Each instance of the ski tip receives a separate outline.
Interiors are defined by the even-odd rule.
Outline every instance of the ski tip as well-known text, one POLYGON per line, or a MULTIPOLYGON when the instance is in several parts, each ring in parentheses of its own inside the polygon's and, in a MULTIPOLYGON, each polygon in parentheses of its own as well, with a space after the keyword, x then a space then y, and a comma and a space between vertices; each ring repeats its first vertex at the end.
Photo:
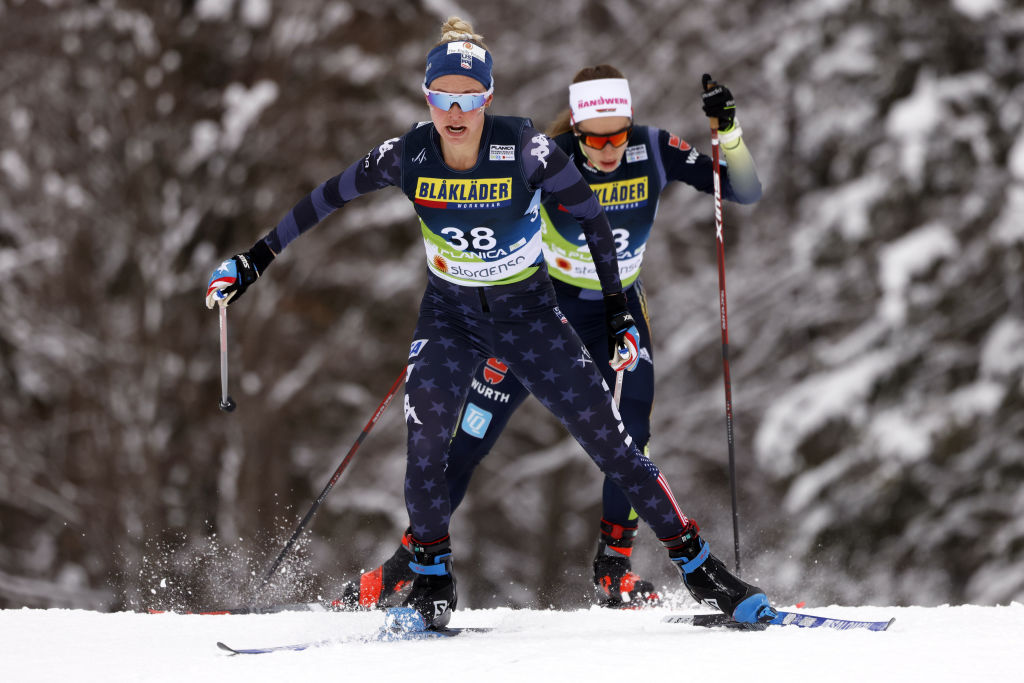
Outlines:
POLYGON ((894 623, 895 617, 885 621, 863 621, 815 616, 802 613, 784 612, 779 612, 771 622, 752 623, 735 621, 729 616, 721 613, 688 615, 670 615, 663 618, 663 622, 689 625, 708 628, 723 627, 738 630, 755 631, 765 630, 769 625, 778 626, 791 626, 805 628, 829 627, 839 630, 862 629, 874 631, 885 631, 894 623))
POLYGON ((222 642, 218 641, 216 644, 218 648, 231 654, 232 655, 237 655, 241 653, 222 642))

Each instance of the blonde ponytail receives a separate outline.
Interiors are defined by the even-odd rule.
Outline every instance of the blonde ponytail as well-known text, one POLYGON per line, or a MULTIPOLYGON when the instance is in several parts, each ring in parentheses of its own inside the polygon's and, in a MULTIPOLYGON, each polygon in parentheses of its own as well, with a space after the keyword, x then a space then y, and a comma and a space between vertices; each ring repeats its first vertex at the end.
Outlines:
POLYGON ((472 42, 485 49, 489 50, 484 42, 483 36, 476 33, 470 23, 457 16, 450 16, 442 26, 441 31, 441 38, 437 45, 442 45, 450 42, 461 41, 467 41, 472 42))

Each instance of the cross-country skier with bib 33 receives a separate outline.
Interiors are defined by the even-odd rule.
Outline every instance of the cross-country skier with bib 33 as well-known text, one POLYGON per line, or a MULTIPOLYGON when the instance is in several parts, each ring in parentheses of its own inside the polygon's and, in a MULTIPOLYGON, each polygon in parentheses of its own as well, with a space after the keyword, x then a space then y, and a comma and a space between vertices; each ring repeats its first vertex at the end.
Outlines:
MULTIPOLYGON (((645 292, 639 275, 661 195, 674 180, 709 194, 713 192, 712 160, 675 135, 655 127, 635 125, 629 83, 618 69, 607 64, 580 69, 569 88, 569 108, 548 127, 554 143, 567 154, 601 201, 612 228, 621 282, 639 333, 637 367, 624 375, 618 407, 625 427, 642 452, 647 452, 654 395, 654 358, 645 292)), ((545 197, 542 206, 544 252, 560 308, 593 357, 604 355, 606 343, 602 290, 593 259, 576 220, 553 197, 545 197)), ((474 469, 490 451, 512 415, 529 394, 501 358, 491 358, 477 370, 457 432, 450 445, 447 478, 452 508, 457 508, 466 493, 474 469)), ((653 584, 632 572, 630 560, 639 522, 628 498, 611 476, 605 479, 602 497, 602 515, 592 577, 598 604, 615 608, 631 608, 658 603, 659 597, 653 584)), ((703 101, 706 116, 719 118, 721 142, 725 157, 722 176, 723 198, 745 204, 756 202, 762 193, 754 162, 742 139, 731 91, 715 82, 705 90, 703 101)), ((340 606, 344 609, 369 608, 399 593, 412 579, 407 533, 389 560, 344 586, 340 606)), ((597 367, 608 384, 616 383, 612 366, 602 364, 597 367)))
POLYGON ((522 384, 561 420, 596 464, 626 492, 633 507, 661 539, 689 588, 741 622, 767 621, 776 616, 764 593, 732 576, 710 553, 697 528, 680 510, 665 479, 627 433, 596 363, 615 362, 616 369, 636 363, 635 353, 592 358, 557 305, 541 247, 540 194, 549 194, 577 220, 591 251, 603 294, 606 334, 613 348, 622 348, 627 335, 638 335, 619 280, 613 237, 601 205, 568 156, 525 119, 485 114, 493 98, 492 55, 467 23, 453 16, 442 28, 442 40, 428 53, 423 88, 432 120, 383 143, 300 201, 271 231, 247 252, 228 259, 211 275, 206 298, 208 307, 235 302, 290 242, 356 197, 394 184, 407 195, 419 217, 427 257, 428 279, 409 355, 406 379, 407 466, 404 489, 411 530, 413 586, 404 603, 411 628, 444 628, 457 604, 452 545, 448 532, 452 508, 446 481, 447 447, 478 366, 490 357, 502 358, 522 384))

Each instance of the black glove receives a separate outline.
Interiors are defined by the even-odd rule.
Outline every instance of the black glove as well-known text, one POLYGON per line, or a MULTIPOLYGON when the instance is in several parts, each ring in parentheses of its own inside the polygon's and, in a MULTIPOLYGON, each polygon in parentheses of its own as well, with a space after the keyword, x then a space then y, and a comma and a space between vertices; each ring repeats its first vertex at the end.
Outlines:
POLYGON ((272 251, 261 238, 249 251, 238 254, 222 262, 210 277, 206 297, 206 303, 209 309, 222 302, 227 305, 241 297, 249 285, 256 281, 275 256, 272 251))
POLYGON ((721 132, 725 132, 732 128, 734 124, 736 106, 733 96, 728 88, 714 81, 710 75, 706 73, 702 75, 702 104, 705 115, 710 118, 717 118, 718 122, 717 129, 721 132))
POLYGON ((616 372, 622 369, 631 371, 635 369, 638 363, 639 332, 634 319, 628 309, 625 293, 620 293, 609 295, 605 295, 604 300, 606 312, 606 321, 608 337, 609 363, 616 372), (619 351, 625 349, 624 353, 619 351))

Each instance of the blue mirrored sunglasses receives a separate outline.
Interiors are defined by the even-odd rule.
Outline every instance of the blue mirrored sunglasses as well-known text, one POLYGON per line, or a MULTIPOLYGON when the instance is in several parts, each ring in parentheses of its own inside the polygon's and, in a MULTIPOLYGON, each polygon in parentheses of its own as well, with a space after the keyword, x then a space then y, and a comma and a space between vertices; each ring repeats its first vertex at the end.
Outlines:
POLYGON ((463 112, 474 110, 483 106, 494 91, 493 86, 483 93, 474 93, 456 94, 430 90, 424 85, 420 85, 429 104, 444 111, 449 111, 454 104, 458 104, 463 112))

